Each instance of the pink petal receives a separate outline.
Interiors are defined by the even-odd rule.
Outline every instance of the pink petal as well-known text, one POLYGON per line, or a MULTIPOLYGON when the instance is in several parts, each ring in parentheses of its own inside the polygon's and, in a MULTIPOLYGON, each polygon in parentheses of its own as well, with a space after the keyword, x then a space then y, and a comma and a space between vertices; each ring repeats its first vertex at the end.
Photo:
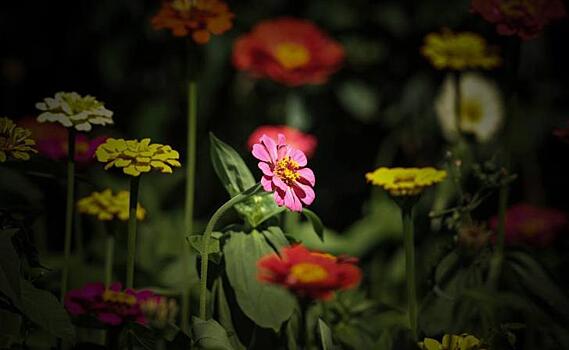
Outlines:
POLYGON ((306 180, 311 186, 314 186, 315 184, 315 176, 312 170, 308 168, 301 168, 303 169, 299 169, 297 172, 301 177, 302 180, 306 180))
POLYGON ((274 199, 277 205, 280 206, 284 205, 284 192, 282 192, 278 190, 276 190, 273 195, 274 197, 274 199))
POLYGON ((284 134, 280 133, 278 133, 277 137, 278 141, 278 145, 281 146, 286 145, 286 138, 284 134))
POLYGON ((297 149, 291 147, 289 153, 290 157, 299 164, 299 166, 303 167, 306 166, 307 163, 307 159, 304 153, 301 151, 297 149))
POLYGON ((253 147, 252 153, 254 157, 262 161, 267 162, 271 162, 271 159, 269 154, 264 146, 260 144, 254 144, 253 147))
POLYGON ((122 322, 122 318, 116 314, 112 313, 104 312, 106 313, 99 313, 98 315, 98 319, 102 322, 106 324, 115 326, 121 324, 122 322))
POLYGON ((290 146, 286 145, 282 145, 281 147, 280 145, 277 151, 278 160, 280 160, 287 156, 289 152, 290 146))
POLYGON ((263 135, 260 140, 261 140, 261 143, 265 146, 267 151, 271 158, 270 160, 274 163, 277 161, 277 146, 274 140, 270 137, 266 135, 263 135))
POLYGON ((289 188, 289 186, 282 181, 279 177, 275 176, 272 179, 273 184, 278 188, 283 191, 287 191, 289 188))
POLYGON ((263 176, 261 179, 261 183, 265 191, 269 192, 273 191, 272 184, 272 178, 267 176, 263 176))
POLYGON ((309 205, 313 202, 315 198, 315 194, 314 190, 310 186, 300 183, 297 182, 295 189, 294 187, 295 192, 304 204, 309 205))
POLYGON ((273 172, 271 169, 270 165, 264 162, 259 162, 258 165, 259 169, 262 170, 263 174, 267 176, 273 176, 273 172))
POLYGON ((302 205, 299 198, 298 197, 294 192, 293 190, 289 188, 286 192, 285 194, 284 203, 286 207, 293 211, 299 212, 302 211, 302 205))

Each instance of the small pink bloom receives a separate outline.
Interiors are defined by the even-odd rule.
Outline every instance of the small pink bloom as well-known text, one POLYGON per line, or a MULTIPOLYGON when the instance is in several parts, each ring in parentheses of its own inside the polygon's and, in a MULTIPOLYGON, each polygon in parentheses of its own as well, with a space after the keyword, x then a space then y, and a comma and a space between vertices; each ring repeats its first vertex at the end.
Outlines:
POLYGON ((272 138, 264 134, 259 138, 258 143, 254 144, 252 148, 252 153, 254 157, 260 160, 258 164, 259 169, 263 172, 261 183, 265 191, 274 193, 275 202, 280 206, 285 206, 292 211, 301 212, 303 205, 309 205, 315 200, 315 194, 313 188, 315 184, 315 176, 311 169, 305 167, 307 164, 307 159, 304 152, 287 144, 286 137, 282 134, 278 134, 277 138, 278 143, 272 138))
MULTIPOLYGON (((521 203, 523 204, 517 204, 508 209, 506 213, 505 238, 505 242, 510 245, 521 244, 525 244, 537 247, 545 247, 550 246, 560 232, 567 228, 568 218, 566 213, 555 209, 547 208, 541 208, 521 203)), ((497 233, 498 221, 498 217, 496 216, 490 219, 490 228, 497 233)), ((495 234, 492 238, 494 242, 496 238, 495 234)))
POLYGON ((315 136, 303 132, 297 129, 283 125, 265 125, 257 128, 250 136, 248 140, 248 145, 249 149, 252 149, 253 145, 258 142, 262 135, 266 135, 274 139, 277 139, 279 133, 284 135, 289 145, 302 151, 309 159, 313 155, 317 145, 317 140, 315 136))

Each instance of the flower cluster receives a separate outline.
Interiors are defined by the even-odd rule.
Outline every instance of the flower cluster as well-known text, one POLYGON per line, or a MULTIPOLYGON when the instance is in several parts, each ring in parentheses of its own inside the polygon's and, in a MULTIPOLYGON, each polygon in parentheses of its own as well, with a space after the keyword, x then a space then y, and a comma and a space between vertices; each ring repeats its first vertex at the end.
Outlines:
POLYGON ((211 34, 219 35, 231 29, 234 15, 223 1, 217 0, 167 0, 163 2, 159 12, 152 19, 152 24, 155 29, 162 29, 166 28, 171 30, 174 36, 180 37, 190 35, 195 42, 199 44, 205 44, 210 40, 211 34))
MULTIPOLYGON (((523 203, 517 204, 508 209, 506 213, 505 232, 505 242, 508 244, 525 244, 537 247, 547 247, 553 242, 560 232, 567 228, 568 220, 568 215, 561 211, 549 208, 542 208, 523 203)), ((490 227, 495 233, 498 226, 498 218, 497 216, 490 219, 490 227)))
POLYGON ((37 153, 34 147, 35 142, 31 137, 31 131, 27 129, 17 126, 11 119, 4 117, 0 117, 0 162, 4 162, 9 158, 24 160, 28 160, 30 157, 30 153, 37 153))
POLYGON ((419 348, 422 350, 484 350, 488 349, 479 339, 471 335, 465 334, 459 335, 444 335, 442 343, 434 339, 430 338, 425 338, 424 341, 419 343, 419 348))
POLYGON ((326 82, 329 76, 339 69, 344 59, 344 52, 340 44, 330 38, 311 22, 304 20, 292 18, 280 18, 261 22, 256 25, 251 32, 240 38, 235 43, 233 53, 233 62, 236 68, 247 72, 256 77, 267 78, 289 86, 296 86, 308 84, 318 84, 326 82))
POLYGON ((503 124, 505 111, 502 95, 496 84, 476 73, 465 73, 460 76, 459 86, 460 92, 459 117, 457 117, 455 80, 451 75, 447 77, 435 102, 435 109, 445 137, 450 141, 454 141, 458 138, 459 132, 472 134, 479 143, 490 141, 503 124))
POLYGON ((472 10, 480 15, 487 21, 496 25, 497 32, 502 35, 518 35, 521 39, 526 40, 537 37, 543 30, 546 25, 555 20, 561 19, 566 16, 565 7, 562 0, 473 0, 471 4, 472 10))
POLYGON ((155 168, 163 173, 172 173, 172 167, 180 167, 179 157, 179 153, 167 145, 157 144, 150 144, 151 140, 147 138, 140 141, 109 138, 106 142, 98 147, 95 154, 98 161, 106 163, 105 170, 113 167, 122 168, 125 174, 133 176, 138 176, 142 173, 148 172, 155 168))
POLYGON ((292 211, 302 211, 303 204, 310 205, 316 197, 313 188, 315 184, 315 177, 312 170, 305 167, 307 164, 307 158, 303 152, 287 144, 284 134, 278 134, 278 142, 266 135, 262 135, 252 149, 253 156, 259 160, 258 166, 263 173, 261 183, 265 191, 274 193, 275 202, 280 206, 285 206, 292 211))
POLYGON ((266 125, 257 127, 249 137, 247 142, 249 149, 252 149, 253 145, 258 142, 262 135, 266 135, 271 138, 276 139, 278 138, 278 134, 283 134, 291 147, 298 149, 304 153, 309 159, 314 154, 317 144, 317 140, 315 136, 303 132, 297 129, 283 125, 266 125))
POLYGON ((114 113, 105 108, 103 103, 98 101, 94 96, 81 96, 75 92, 57 92, 54 98, 45 98, 44 101, 36 104, 36 108, 43 112, 36 118, 40 122, 58 122, 68 128, 73 127, 77 130, 82 131, 90 131, 93 125, 100 125, 113 124, 112 114, 114 113))
POLYGON ((392 196, 416 196, 423 192, 424 189, 442 181, 446 178, 447 174, 445 170, 438 170, 432 167, 422 168, 390 168, 380 167, 374 171, 366 174, 366 179, 374 185, 380 186, 392 196))
POLYGON ((479 68, 490 69, 497 67, 501 62, 500 56, 490 48, 488 46, 484 38, 474 33, 468 32, 463 32, 455 33, 448 29, 444 29, 441 33, 431 33, 426 36, 424 41, 424 45, 421 50, 422 54, 428 59, 435 68, 440 69, 462 70, 479 68))
POLYGON ((74 317, 85 316, 92 316, 97 318, 101 322, 106 325, 117 326, 127 322, 137 322, 142 324, 146 324, 146 319, 141 307, 144 303, 160 297, 147 290, 142 290, 138 291, 130 289, 122 290, 121 284, 117 282, 112 284, 107 288, 100 282, 86 284, 83 288, 71 290, 65 294, 64 305, 68 312, 74 317))
MULTIPOLYGON (((88 196, 81 199, 77 202, 77 207, 79 212, 84 214, 96 216, 98 220, 105 221, 116 219, 123 221, 127 221, 129 217, 129 191, 120 191, 114 195, 111 189, 106 189, 101 192, 93 192, 88 196)), ((146 210, 138 202, 136 214, 138 220, 143 220, 146 215, 146 210)))
POLYGON ((353 258, 336 257, 330 254, 310 251, 301 245, 282 248, 280 255, 274 254, 263 257, 258 261, 259 279, 264 282, 281 285, 301 297, 327 300, 333 297, 334 291, 354 288, 361 280, 361 270, 354 264, 357 260, 353 258))

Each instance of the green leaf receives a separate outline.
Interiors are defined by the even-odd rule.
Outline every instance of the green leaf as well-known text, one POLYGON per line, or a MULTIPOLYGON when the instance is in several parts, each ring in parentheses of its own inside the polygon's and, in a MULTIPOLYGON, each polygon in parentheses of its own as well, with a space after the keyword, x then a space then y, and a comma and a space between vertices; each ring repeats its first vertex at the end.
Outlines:
POLYGON ((269 243, 271 244, 274 249, 279 250, 285 246, 288 246, 289 244, 288 240, 285 235, 282 231, 280 227, 276 226, 271 226, 261 232, 269 243))
POLYGON ((152 350, 156 349, 157 341, 157 337, 153 330, 137 323, 129 323, 123 330, 120 335, 119 343, 121 348, 134 348, 128 344, 135 344, 139 345, 143 348, 148 350, 152 350))
POLYGON ((338 96, 340 101, 345 109, 358 120, 364 123, 368 123, 372 122, 377 118, 377 114, 379 107, 378 93, 369 85, 361 81, 350 81, 343 84, 338 90, 338 96))
POLYGON ((1 309, 0 310, 0 349, 11 348, 12 343, 17 342, 21 336, 20 331, 22 323, 22 317, 18 314, 14 313, 1 309))
POLYGON ((268 254, 274 253, 273 249, 262 234, 254 229, 249 235, 242 232, 231 232, 229 238, 223 248, 226 265, 226 272, 230 283, 235 293, 237 301, 242 311, 260 327, 271 328, 277 332, 280 328, 282 323, 289 319, 295 307, 296 302, 292 295, 283 289, 266 283, 259 282, 257 278, 257 263, 260 258, 268 254))
POLYGON ((225 294, 223 283, 223 279, 218 276, 213 287, 212 293, 216 298, 216 308, 217 318, 219 322, 227 332, 229 341, 234 349, 239 350, 245 350, 246 348, 240 341, 235 330, 231 316, 231 310, 227 301, 225 294))
POLYGON ((335 349, 332 338, 332 334, 330 329, 326 323, 321 319, 318 319, 318 329, 320 337, 322 348, 324 350, 330 350, 335 349))
POLYGON ((14 229, 10 229, 8 230, 4 230, 0 232, 0 292, 8 297, 13 304, 18 308, 21 309, 20 270, 19 271, 20 260, 18 255, 12 244, 11 239, 12 235, 18 230, 14 229))
POLYGON ((26 280, 20 279, 22 306, 22 310, 25 316, 48 332, 57 337, 72 342, 75 337, 75 331, 73 326, 67 313, 54 295, 44 290, 39 289, 26 280))
POLYGON ((192 329, 194 336, 196 345, 198 349, 209 350, 234 350, 228 338, 226 330, 218 323, 212 319, 206 321, 194 316, 192 324, 192 329))
POLYGON ((310 222, 314 231, 320 239, 322 241, 324 241, 324 226, 322 222, 318 216, 312 211, 308 209, 304 208, 302 212, 305 216, 310 222))
MULTIPOLYGON (((221 252, 219 240, 214 237, 210 237, 208 244, 208 258, 215 262, 215 263, 219 263, 221 258, 221 252)), ((203 255, 203 246, 202 241, 203 235, 191 235, 187 237, 187 238, 192 248, 201 255, 203 255)), ((215 231, 212 235, 216 235, 215 231)))

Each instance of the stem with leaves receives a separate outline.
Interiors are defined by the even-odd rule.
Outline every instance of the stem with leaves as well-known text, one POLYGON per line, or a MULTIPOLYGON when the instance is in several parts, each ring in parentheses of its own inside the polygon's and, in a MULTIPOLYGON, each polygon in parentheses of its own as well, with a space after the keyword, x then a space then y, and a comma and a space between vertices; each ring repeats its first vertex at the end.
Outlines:
POLYGON ((415 268, 415 253, 414 238, 413 215, 413 206, 401 206, 401 211, 403 227, 404 248, 405 252, 406 274, 408 305, 408 310, 409 324, 414 340, 417 340, 417 300, 416 291, 415 268))
POLYGON ((62 274, 60 299, 63 301, 68 288, 69 269, 72 237, 75 202, 74 198, 75 198, 74 192, 75 188, 75 161, 74 157, 75 155, 76 133, 75 129, 72 127, 68 129, 68 145, 67 168, 67 188, 66 207, 65 226, 64 249, 64 265, 62 274))
POLYGON ((132 176, 130 180, 129 207, 128 236, 127 252, 126 285, 127 288, 133 288, 136 248, 137 220, 137 214, 138 196, 140 176, 132 176))

